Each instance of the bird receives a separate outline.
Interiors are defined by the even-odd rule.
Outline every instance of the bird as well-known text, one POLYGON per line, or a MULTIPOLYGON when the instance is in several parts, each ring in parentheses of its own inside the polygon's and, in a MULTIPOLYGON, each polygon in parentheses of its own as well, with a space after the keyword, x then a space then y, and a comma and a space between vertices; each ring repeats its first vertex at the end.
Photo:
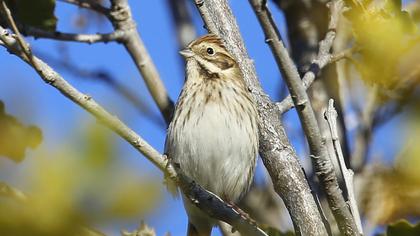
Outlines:
MULTIPOLYGON (((165 145, 165 152, 171 162, 176 164, 184 174, 209 191, 217 195, 227 202, 233 204, 237 203, 249 189, 253 179, 258 152, 258 113, 250 91, 244 80, 237 62, 226 48, 221 38, 214 34, 207 34, 193 41, 179 53, 186 59, 186 79, 175 107, 172 120, 168 127, 165 145)), ((183 195, 183 201, 188 217, 187 236, 209 236, 216 221, 207 215, 183 195)))

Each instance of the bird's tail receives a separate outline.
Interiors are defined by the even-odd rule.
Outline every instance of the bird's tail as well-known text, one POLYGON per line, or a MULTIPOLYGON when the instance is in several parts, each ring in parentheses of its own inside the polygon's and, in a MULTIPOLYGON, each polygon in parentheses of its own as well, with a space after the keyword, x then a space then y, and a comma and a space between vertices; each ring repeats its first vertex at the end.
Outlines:
POLYGON ((187 236, 210 236, 212 228, 211 227, 206 229, 202 229, 201 228, 200 233, 197 229, 193 224, 189 222, 188 225, 187 236))

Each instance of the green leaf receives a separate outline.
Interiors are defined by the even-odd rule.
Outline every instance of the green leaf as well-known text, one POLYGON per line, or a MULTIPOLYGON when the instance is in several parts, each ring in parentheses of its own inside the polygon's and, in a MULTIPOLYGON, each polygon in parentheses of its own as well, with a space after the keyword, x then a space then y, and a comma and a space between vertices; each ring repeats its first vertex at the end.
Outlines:
POLYGON ((401 11, 402 5, 402 1, 400 0, 387 0, 386 2, 385 0, 385 4, 384 8, 385 10, 390 12, 395 11, 401 11))
POLYGON ((15 18, 22 24, 30 26, 39 28, 50 31, 55 31, 57 22, 57 19, 54 14, 55 6, 55 0, 8 0, 7 4, 11 10, 15 18))
POLYGON ((10 115, 6 114, 4 105, 2 101, 0 101, 0 156, 4 156, 17 162, 21 161, 24 159, 26 147, 34 148, 40 144, 42 140, 42 135, 41 131, 38 127, 34 126, 26 126, 21 123, 18 119, 10 115))
POLYGON ((406 220, 400 220, 395 223, 389 225, 387 229, 387 236, 419 236, 420 234, 420 223, 418 223, 415 225, 412 224, 406 220))

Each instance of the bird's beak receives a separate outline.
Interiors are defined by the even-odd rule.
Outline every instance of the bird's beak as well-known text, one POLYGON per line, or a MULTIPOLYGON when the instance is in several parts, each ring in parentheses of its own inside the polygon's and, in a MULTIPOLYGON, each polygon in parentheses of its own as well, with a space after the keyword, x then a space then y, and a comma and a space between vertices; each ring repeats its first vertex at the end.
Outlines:
POLYGON ((192 51, 188 48, 185 49, 180 51, 179 53, 185 58, 189 58, 193 56, 194 55, 192 51))

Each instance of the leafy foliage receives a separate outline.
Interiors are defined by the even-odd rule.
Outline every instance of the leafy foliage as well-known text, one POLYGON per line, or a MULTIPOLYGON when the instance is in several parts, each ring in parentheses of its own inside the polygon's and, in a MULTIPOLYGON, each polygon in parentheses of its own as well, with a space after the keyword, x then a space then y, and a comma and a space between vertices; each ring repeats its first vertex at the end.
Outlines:
POLYGON ((351 21, 355 43, 357 47, 361 48, 360 57, 357 61, 357 68, 361 74, 363 80, 371 84, 376 84, 383 88, 390 89, 400 87, 403 82, 405 75, 416 69, 415 65, 409 68, 403 68, 411 71, 401 73, 403 58, 407 56, 413 50, 417 43, 419 37, 417 28, 409 13, 401 9, 401 0, 386 0, 384 1, 362 1, 357 5, 353 4, 352 9, 346 13, 347 18, 351 21))
POLYGON ((22 184, 20 191, 5 184, 0 185, 0 235, 41 235, 46 236, 51 235, 102 235, 89 227, 93 225, 97 226, 117 220, 142 217, 155 207, 160 198, 160 183, 145 175, 141 176, 135 175, 136 171, 124 165, 117 159, 116 150, 116 143, 108 130, 95 124, 89 124, 77 132, 73 143, 67 140, 55 150, 39 151, 37 157, 27 160, 32 162, 19 177, 22 184))
POLYGON ((6 114, 4 103, 0 101, 0 154, 18 162, 23 160, 25 155, 25 150, 28 148, 35 148, 41 143, 42 139, 42 135, 41 131, 38 127, 34 126, 26 126, 21 123, 18 119, 10 115, 6 114))
POLYGON ((56 3, 55 0, 6 0, 7 4, 11 10, 14 16, 20 23, 34 27, 40 28, 46 30, 55 31, 57 22, 57 19, 54 14, 55 6, 56 3))
POLYGON ((415 224, 417 225, 412 225, 412 224, 405 220, 400 220, 396 222, 389 225, 388 226, 385 234, 377 235, 380 236, 416 236, 420 235, 420 223, 415 224))
POLYGON ((366 215, 369 221, 375 224, 387 224, 401 218, 416 217, 420 217, 420 207, 419 203, 420 195, 420 174, 419 170, 420 162, 420 146, 418 145, 420 138, 420 124, 418 121, 418 113, 414 112, 407 123, 407 135, 405 145, 400 153, 397 157, 393 166, 386 166, 377 164, 366 168, 360 179, 364 181, 359 201, 362 212, 366 215))

